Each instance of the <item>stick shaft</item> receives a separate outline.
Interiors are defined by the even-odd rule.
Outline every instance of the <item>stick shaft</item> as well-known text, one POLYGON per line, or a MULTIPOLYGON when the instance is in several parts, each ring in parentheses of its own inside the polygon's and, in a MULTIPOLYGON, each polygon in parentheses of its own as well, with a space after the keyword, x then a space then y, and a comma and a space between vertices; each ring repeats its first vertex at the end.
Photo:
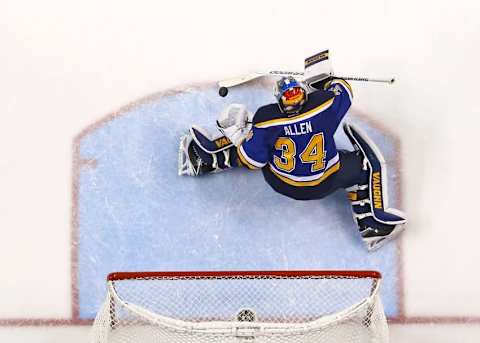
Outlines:
POLYGON ((344 77, 340 76, 336 76, 336 77, 349 81, 356 81, 369 82, 388 83, 392 83, 396 80, 393 78, 388 78, 390 79, 384 78, 370 78, 364 77, 346 76, 344 77))
MULTIPOLYGON (((229 88, 249 82, 261 77, 272 75, 277 76, 285 76, 304 77, 304 72, 284 71, 270 71, 268 72, 256 72, 239 77, 225 80, 219 82, 218 85, 221 87, 225 87, 229 88)), ((334 76, 350 81, 369 82, 386 83, 392 84, 395 80, 394 78, 372 78, 352 76, 334 76)))
MULTIPOLYGON (((339 78, 350 81, 374 82, 387 83, 392 83, 396 80, 393 78, 370 78, 366 77, 350 76, 335 76, 333 77, 339 78)), ((272 71, 268 72, 263 75, 267 75, 290 76, 299 76, 303 77, 304 73, 302 72, 284 71, 272 71)))

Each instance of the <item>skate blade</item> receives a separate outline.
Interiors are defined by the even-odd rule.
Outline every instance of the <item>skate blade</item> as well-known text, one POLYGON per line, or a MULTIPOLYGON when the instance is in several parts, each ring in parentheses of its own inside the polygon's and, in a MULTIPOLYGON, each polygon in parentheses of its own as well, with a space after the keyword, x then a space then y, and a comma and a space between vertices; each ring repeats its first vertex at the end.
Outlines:
POLYGON ((395 228, 389 235, 381 237, 377 237, 363 238, 369 252, 372 252, 377 250, 383 246, 390 241, 393 240, 400 234, 405 230, 405 226, 406 225, 402 224, 401 225, 397 225, 395 228))

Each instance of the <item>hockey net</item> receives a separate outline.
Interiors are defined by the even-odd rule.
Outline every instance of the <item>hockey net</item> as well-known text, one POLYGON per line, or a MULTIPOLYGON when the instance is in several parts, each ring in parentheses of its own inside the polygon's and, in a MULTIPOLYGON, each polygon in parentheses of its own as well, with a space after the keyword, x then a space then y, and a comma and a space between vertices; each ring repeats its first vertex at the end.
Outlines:
POLYGON ((251 272, 169 272, 113 273, 108 276, 108 295, 95 319, 92 335, 92 343, 114 342, 217 343, 255 343, 388 342, 388 327, 379 294, 381 274, 373 271, 297 271, 251 272))

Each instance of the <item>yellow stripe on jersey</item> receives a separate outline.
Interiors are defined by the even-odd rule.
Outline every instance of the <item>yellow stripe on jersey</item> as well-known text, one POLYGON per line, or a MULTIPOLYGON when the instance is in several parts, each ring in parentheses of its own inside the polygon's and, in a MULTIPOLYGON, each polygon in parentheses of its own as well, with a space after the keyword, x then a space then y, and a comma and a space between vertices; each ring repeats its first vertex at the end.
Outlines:
POLYGON ((245 165, 247 168, 252 170, 259 169, 259 168, 255 166, 248 162, 244 156, 243 157, 240 147, 241 146, 237 147, 237 153, 239 158, 243 165, 245 165))
POLYGON ((323 103, 317 107, 311 110, 296 116, 288 118, 282 118, 274 119, 262 122, 255 124, 255 127, 260 128, 264 128, 277 125, 284 124, 290 124, 294 122, 303 120, 310 116, 313 116, 325 110, 333 104, 334 98, 333 98, 323 103))
POLYGON ((340 161, 338 161, 338 162, 326 171, 324 173, 319 179, 311 181, 295 181, 288 178, 279 174, 270 166, 269 165, 270 169, 274 174, 274 175, 280 179, 284 182, 290 185, 299 187, 314 186, 318 185, 324 181, 328 177, 339 170, 340 166, 340 161))

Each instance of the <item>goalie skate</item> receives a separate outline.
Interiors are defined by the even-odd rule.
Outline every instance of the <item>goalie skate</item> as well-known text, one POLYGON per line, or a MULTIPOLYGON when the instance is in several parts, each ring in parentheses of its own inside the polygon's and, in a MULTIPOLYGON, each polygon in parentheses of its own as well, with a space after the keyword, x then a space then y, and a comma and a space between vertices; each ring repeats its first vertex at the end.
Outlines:
POLYGON ((226 136, 220 135, 217 137, 211 138, 205 130, 197 126, 193 126, 187 135, 181 137, 180 141, 178 163, 178 175, 196 176, 208 173, 216 173, 237 166, 236 148, 226 136))
POLYGON ((179 160, 178 173, 181 177, 182 175, 193 176, 198 176, 207 173, 214 173, 222 171, 223 169, 218 167, 218 163, 217 159, 216 154, 212 154, 212 163, 206 163, 200 155, 200 151, 191 135, 186 135, 181 137, 179 149, 179 160))
POLYGON ((384 245, 390 241, 395 239, 405 228, 405 224, 397 224, 391 228, 385 229, 377 229, 379 228, 374 229, 369 227, 360 232, 362 236, 362 239, 366 246, 369 251, 374 251, 380 248, 384 245))

